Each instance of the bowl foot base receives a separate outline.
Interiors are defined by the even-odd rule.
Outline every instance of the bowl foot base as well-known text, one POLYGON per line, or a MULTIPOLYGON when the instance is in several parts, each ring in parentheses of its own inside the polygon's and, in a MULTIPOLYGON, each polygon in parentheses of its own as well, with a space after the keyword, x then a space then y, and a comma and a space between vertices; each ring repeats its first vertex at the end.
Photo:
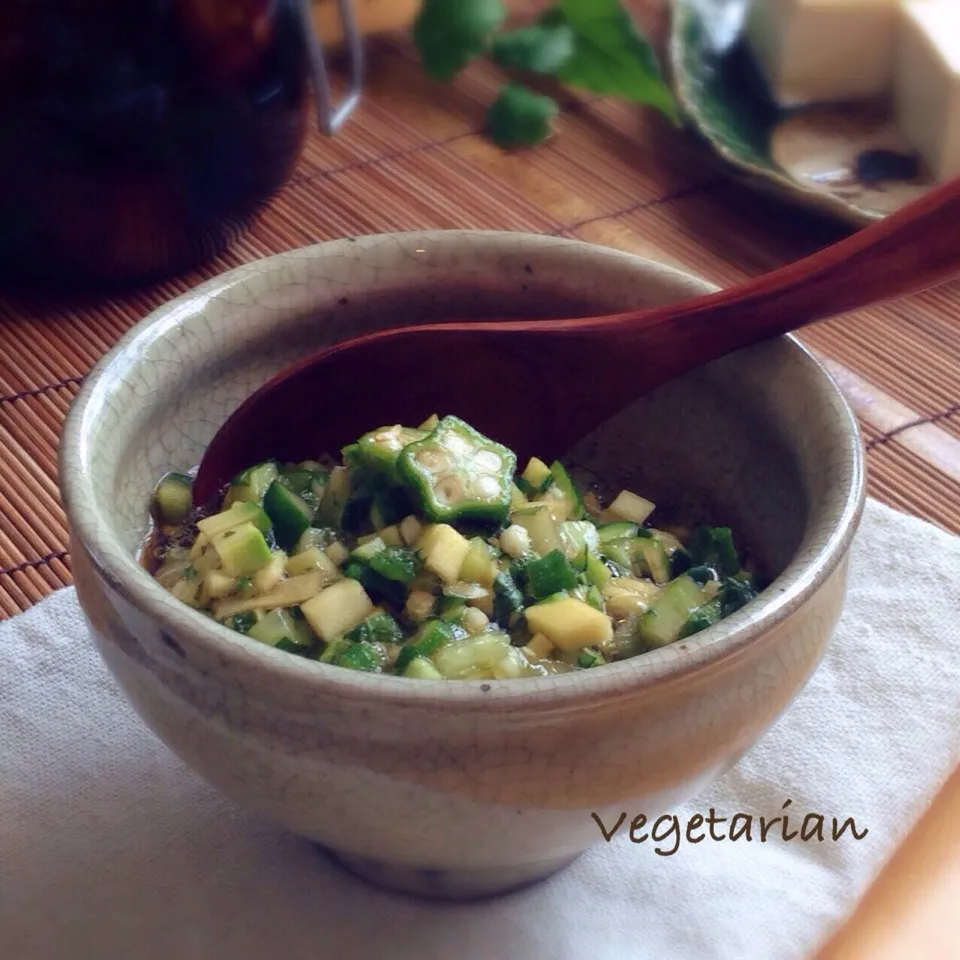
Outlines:
POLYGON ((319 849, 342 868, 375 886, 414 897, 450 901, 464 901, 482 899, 510 893, 539 882, 564 869, 578 859, 580 854, 523 865, 461 870, 422 868, 360 857, 318 845, 319 849))

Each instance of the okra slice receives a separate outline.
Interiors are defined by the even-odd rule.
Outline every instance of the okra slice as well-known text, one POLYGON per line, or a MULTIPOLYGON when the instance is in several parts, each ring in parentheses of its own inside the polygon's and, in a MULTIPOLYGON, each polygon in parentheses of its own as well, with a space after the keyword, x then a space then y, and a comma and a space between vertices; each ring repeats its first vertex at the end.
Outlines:
POLYGON ((409 444, 423 439, 428 435, 427 431, 398 425, 383 427, 365 434, 356 444, 356 457, 358 465, 376 474, 383 474, 396 483, 400 481, 397 472, 397 462, 401 452, 409 444))
POLYGON ((444 418, 428 436, 406 446, 399 455, 398 470, 419 511, 434 523, 453 523, 459 520, 471 520, 501 525, 506 522, 510 510, 513 478, 516 468, 516 456, 510 449, 491 440, 458 418, 449 416, 444 418))

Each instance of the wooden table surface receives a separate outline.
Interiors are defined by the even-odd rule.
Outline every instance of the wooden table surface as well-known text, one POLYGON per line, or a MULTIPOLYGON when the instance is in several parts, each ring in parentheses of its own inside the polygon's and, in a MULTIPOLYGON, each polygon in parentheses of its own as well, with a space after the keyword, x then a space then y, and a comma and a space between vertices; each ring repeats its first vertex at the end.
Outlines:
MULTIPOLYGON (((200 271, 120 297, 107 296, 80 304, 28 301, 0 294, 0 618, 11 616, 71 581, 65 526, 57 488, 56 449, 64 414, 89 367, 130 324, 161 303, 215 272, 282 250, 344 235, 430 227, 473 227, 532 231, 592 241, 678 264, 724 286, 802 256, 840 237, 847 229, 773 202, 735 184, 694 138, 669 129, 654 116, 608 99, 572 98, 553 141, 521 154, 506 154, 490 145, 481 133, 484 111, 502 79, 491 68, 477 64, 450 86, 426 80, 405 37, 384 37, 370 44, 370 76, 361 110, 334 141, 312 136, 289 184, 229 252, 200 271)), ((801 337, 834 374, 858 415, 868 449, 868 483, 871 496, 960 534, 960 283, 918 297, 811 327, 801 337)), ((850 921, 814 960, 960 960, 960 772, 944 788, 925 820, 910 835, 850 921)), ((658 0, 636 0, 635 11, 647 29, 661 36, 665 14, 658 0)))

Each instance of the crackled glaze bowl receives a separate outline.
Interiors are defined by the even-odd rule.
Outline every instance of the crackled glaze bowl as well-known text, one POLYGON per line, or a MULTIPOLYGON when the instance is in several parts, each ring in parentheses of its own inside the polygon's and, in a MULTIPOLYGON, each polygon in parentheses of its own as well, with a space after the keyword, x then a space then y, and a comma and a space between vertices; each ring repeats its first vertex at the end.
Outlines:
MULTIPOLYGON (((693 638, 628 661, 564 675, 504 681, 426 681, 362 674, 289 656, 221 627, 173 599, 137 563, 152 486, 162 473, 195 465, 222 420, 260 383, 305 352, 353 334, 417 320, 610 312, 699 295, 711 288, 697 278, 625 253, 567 240, 515 234, 443 231, 347 239, 282 254, 223 275, 159 309, 130 331, 91 373, 71 410, 62 443, 61 472, 77 591, 104 660, 141 718, 188 765, 238 803, 327 849, 349 868, 377 884, 426 896, 460 898, 503 892, 549 875, 603 839, 597 821, 614 824, 622 813, 655 815, 695 795, 750 748, 792 701, 816 668, 833 633, 845 596, 848 552, 864 499, 861 444, 853 416, 824 369, 793 338, 782 338, 713 363, 635 402, 571 451, 569 460, 612 484, 626 486, 654 498, 667 514, 728 524, 773 582, 757 601, 693 638)), ((331 416, 350 398, 320 396, 304 416, 331 416)), ((356 390, 402 389, 402 370, 395 384, 357 382, 356 390)), ((587 370, 575 389, 586 391, 603 370, 587 370)), ((510 402, 502 385, 492 394, 510 402)))

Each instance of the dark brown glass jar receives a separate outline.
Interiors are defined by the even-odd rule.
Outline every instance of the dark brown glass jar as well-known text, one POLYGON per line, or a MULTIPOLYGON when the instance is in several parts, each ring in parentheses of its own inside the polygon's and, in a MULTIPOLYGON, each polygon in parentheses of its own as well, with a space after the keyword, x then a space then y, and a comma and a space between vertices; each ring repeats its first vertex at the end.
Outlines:
POLYGON ((239 227, 285 181, 298 157, 308 125, 309 75, 304 37, 296 0, 0 0, 0 279, 88 285, 154 279, 197 265, 222 250, 239 227))

